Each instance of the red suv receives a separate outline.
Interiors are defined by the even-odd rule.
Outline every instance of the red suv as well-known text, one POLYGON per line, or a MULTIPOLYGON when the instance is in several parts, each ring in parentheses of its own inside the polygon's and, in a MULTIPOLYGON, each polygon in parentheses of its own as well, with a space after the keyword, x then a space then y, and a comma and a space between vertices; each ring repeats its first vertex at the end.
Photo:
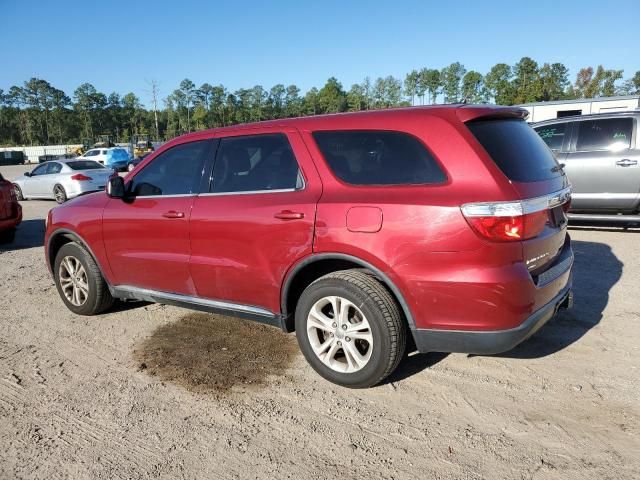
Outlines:
POLYGON ((105 193, 88 194, 50 211, 46 233, 46 259, 64 303, 76 314, 93 315, 108 309, 115 299, 145 300, 244 317, 280 327, 287 333, 295 330, 301 350, 314 369, 327 380, 350 387, 368 387, 381 381, 398 366, 410 334, 419 352, 462 352, 492 354, 511 349, 547 322, 559 308, 570 306, 572 253, 566 229, 570 192, 566 176, 543 141, 524 121, 525 111, 515 108, 476 106, 437 106, 289 119, 203 131, 176 138, 149 156, 127 178, 111 177, 105 193))
POLYGON ((22 208, 18 202, 15 190, 15 186, 10 182, 4 179, 0 173, 0 242, 9 242, 13 241, 17 226, 22 222, 22 208))

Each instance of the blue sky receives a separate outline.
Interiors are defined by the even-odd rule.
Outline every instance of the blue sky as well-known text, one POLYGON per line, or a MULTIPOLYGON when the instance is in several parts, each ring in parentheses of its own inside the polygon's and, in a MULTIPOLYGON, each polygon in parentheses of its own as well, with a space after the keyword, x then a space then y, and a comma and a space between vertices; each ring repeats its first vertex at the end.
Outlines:
POLYGON ((321 87, 329 76, 336 76, 346 88, 364 78, 391 75, 402 78, 412 68, 441 68, 456 60, 484 74, 498 61, 512 64, 527 55, 539 62, 562 62, 570 69, 572 81, 580 67, 601 64, 608 68, 623 69, 625 79, 640 69, 636 23, 640 16, 640 0, 595 1, 591 0, 483 1, 356 0, 284 1, 142 1, 0 0, 0 53, 3 63, 0 86, 4 90, 33 76, 44 78, 70 95, 80 83, 90 82, 103 93, 132 91, 148 104, 148 80, 158 80, 163 98, 186 77, 197 83, 223 84, 231 90, 260 84, 267 88, 277 83, 295 83, 304 91, 313 86, 321 87))

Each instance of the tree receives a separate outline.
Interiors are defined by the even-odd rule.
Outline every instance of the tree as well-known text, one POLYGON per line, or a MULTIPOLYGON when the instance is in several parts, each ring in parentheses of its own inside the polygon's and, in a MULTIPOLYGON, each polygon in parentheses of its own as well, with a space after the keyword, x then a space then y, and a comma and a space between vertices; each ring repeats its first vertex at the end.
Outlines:
POLYGON ((538 100, 543 101, 558 100, 563 98, 567 95, 566 90, 569 84, 568 75, 569 75, 568 70, 562 63, 555 63, 551 64, 545 63, 540 69, 539 73, 540 89, 540 95, 538 100))
POLYGON ((483 89, 483 77, 478 71, 467 71, 462 80, 462 98, 465 103, 482 103, 485 101, 485 97, 483 89))
POLYGON ((367 99, 364 90, 363 86, 360 84, 353 84, 351 88, 347 94, 347 106, 349 111, 356 111, 365 110, 367 103, 367 99))
POLYGON ((89 138, 94 138, 94 111, 97 103, 98 93, 93 85, 89 83, 82 83, 74 92, 74 97, 75 103, 74 107, 81 117, 82 125, 82 136, 89 138))
POLYGON ((616 93, 620 95, 631 95, 640 94, 640 71, 637 71, 633 77, 624 81, 622 85, 616 90, 616 93))
POLYGON ((316 87, 312 87, 305 96, 304 101, 304 113, 308 115, 315 115, 320 113, 319 108, 319 99, 318 101, 319 92, 316 87))
POLYGON ((342 84, 334 77, 330 77, 318 93, 318 105, 321 113, 334 113, 341 112, 346 110, 346 94, 343 89, 342 84))
POLYGON ((512 79, 512 69, 508 64, 500 63, 494 66, 484 78, 484 86, 487 96, 493 99, 494 103, 500 105, 514 105, 514 91, 512 79))
POLYGON ((405 94, 411 98, 411 105, 414 105, 415 96, 417 92, 419 77, 419 72, 414 69, 406 75, 404 83, 405 94))
POLYGON ((158 117, 158 100, 160 92, 159 89, 159 85, 156 80, 152 80, 149 82, 150 88, 149 92, 151 97, 151 103, 153 110, 154 115, 155 133, 155 138, 158 139, 160 138, 159 126, 158 117))
POLYGON ((455 103, 460 101, 462 96, 462 90, 461 85, 462 79, 466 72, 465 68, 460 62, 455 62, 442 69, 441 74, 442 89, 443 89, 445 103, 455 103))
POLYGON ((185 79, 181 81, 179 89, 182 95, 181 97, 187 112, 187 131, 191 132, 190 111, 194 100, 195 94, 195 85, 190 79, 185 79))
POLYGON ((282 118, 284 115, 284 107, 285 103, 286 89, 283 84, 277 84, 271 88, 268 99, 269 105, 269 118, 282 118))
POLYGON ((300 96, 300 89, 295 85, 289 85, 286 89, 284 104, 284 113, 286 117, 294 117, 299 116, 303 114, 303 100, 300 96))
POLYGON ((513 71, 514 75, 513 83, 515 96, 514 103, 518 104, 538 101, 541 96, 541 88, 539 68, 537 62, 528 57, 523 57, 515 66, 513 71))

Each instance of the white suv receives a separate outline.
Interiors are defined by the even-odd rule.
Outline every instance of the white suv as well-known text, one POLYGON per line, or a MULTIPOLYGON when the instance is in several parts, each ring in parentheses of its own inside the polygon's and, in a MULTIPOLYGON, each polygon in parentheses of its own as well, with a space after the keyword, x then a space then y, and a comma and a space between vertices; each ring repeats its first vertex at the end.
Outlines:
POLYGON ((105 164, 106 162, 108 149, 104 148, 96 148, 89 150, 79 157, 77 158, 79 159, 96 161, 105 164))

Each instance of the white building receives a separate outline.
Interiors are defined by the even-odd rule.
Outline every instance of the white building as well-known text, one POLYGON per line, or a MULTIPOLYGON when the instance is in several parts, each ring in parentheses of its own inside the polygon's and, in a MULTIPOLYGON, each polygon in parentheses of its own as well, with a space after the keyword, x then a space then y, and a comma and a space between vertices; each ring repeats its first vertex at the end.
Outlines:
POLYGON ((593 98, 587 99, 566 100, 530 103, 519 105, 529 111, 528 122, 535 122, 568 116, 593 114, 598 113, 605 113, 634 110, 640 108, 640 95, 633 95, 631 96, 620 96, 593 98))

